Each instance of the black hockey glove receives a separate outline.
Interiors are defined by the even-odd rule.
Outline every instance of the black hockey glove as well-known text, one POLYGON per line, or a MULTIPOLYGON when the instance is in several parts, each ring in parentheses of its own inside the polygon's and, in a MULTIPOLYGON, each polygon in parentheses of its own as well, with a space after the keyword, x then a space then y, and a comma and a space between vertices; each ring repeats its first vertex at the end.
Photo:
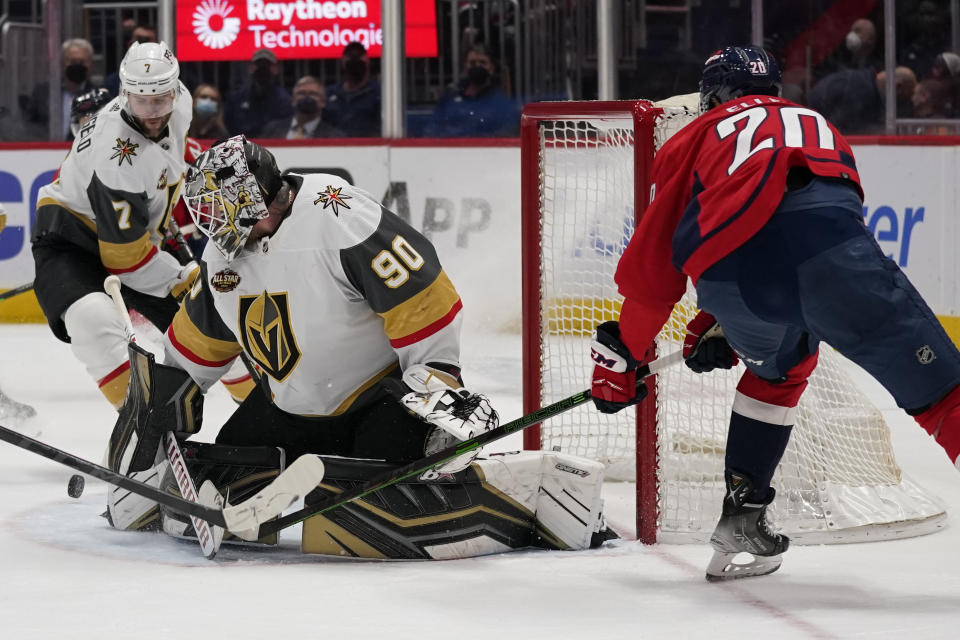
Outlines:
POLYGON ((712 315, 704 311, 700 311, 687 325, 683 348, 683 355, 686 366, 697 373, 709 372, 717 368, 729 369, 736 365, 739 361, 737 354, 733 351, 723 334, 720 326, 712 315))

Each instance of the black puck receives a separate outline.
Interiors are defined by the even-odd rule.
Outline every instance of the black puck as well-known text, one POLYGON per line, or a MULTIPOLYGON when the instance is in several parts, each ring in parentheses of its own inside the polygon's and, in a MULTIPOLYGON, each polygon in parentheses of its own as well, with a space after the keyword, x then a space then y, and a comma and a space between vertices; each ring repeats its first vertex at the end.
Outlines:
POLYGON ((84 489, 85 481, 82 475, 72 475, 69 480, 67 487, 67 492, 70 497, 75 498, 80 498, 84 489))

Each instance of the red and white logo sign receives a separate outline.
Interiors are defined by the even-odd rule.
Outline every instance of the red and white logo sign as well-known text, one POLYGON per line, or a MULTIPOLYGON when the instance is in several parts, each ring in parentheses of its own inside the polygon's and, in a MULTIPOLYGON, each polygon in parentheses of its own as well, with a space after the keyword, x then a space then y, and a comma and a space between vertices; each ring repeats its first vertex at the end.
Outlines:
MULTIPOLYGON (((379 57, 382 46, 381 0, 176 0, 177 58, 184 61, 250 60, 255 51, 262 48, 270 49, 281 59, 338 58, 346 45, 353 41, 360 41, 367 49, 370 57, 379 57)), ((436 9, 434 0, 405 0, 405 52, 407 57, 435 57, 437 53, 436 9)))
POLYGON ((234 11, 234 7, 225 0, 203 0, 197 7, 192 15, 193 33, 199 42, 210 49, 224 49, 235 42, 240 31, 241 20, 237 17, 231 15, 234 11))

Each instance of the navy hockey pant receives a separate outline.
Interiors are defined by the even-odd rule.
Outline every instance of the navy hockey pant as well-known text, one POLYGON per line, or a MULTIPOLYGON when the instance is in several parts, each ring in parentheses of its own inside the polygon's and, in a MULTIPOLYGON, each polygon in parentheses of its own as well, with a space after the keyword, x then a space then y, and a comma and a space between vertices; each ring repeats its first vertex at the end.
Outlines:
MULTIPOLYGON (((808 186, 786 194, 771 220, 745 244, 707 270, 697 282, 698 305, 716 317, 731 345, 758 380, 741 379, 740 389, 750 388, 750 395, 774 405, 791 392, 776 383, 788 379, 782 386, 794 385, 797 400, 804 387, 793 379, 809 374, 810 354, 815 354, 822 340, 868 371, 890 392, 899 406, 914 415, 931 406, 960 384, 960 354, 926 303, 898 266, 885 256, 863 221, 859 195, 845 183, 814 179, 808 186)), ((754 499, 762 499, 789 438, 791 419, 780 424, 733 410, 725 464, 752 477, 756 488, 754 499)))
POLYGON ((929 406, 960 384, 960 354, 933 313, 897 265, 886 257, 863 221, 861 203, 855 191, 844 183, 814 179, 807 187, 788 193, 767 225, 737 250, 707 270, 697 283, 698 303, 718 320, 731 346, 741 355, 747 367, 762 379, 780 379, 823 341, 865 369, 889 391, 900 407, 912 413, 929 406))

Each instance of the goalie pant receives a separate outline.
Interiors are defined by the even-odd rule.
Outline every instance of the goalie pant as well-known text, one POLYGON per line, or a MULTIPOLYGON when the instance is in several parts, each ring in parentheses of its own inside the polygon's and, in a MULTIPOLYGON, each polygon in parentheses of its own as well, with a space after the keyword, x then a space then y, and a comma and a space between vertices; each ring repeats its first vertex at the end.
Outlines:
MULTIPOLYGON (((428 481, 411 480, 397 484, 303 521, 302 548, 304 553, 378 559, 450 559, 471 557, 531 547, 566 550, 587 549, 613 536, 603 524, 601 492, 604 466, 591 460, 555 452, 513 452, 475 461, 467 470, 428 481)), ((283 461, 282 451, 272 447, 236 447, 186 442, 183 449, 191 475, 198 484, 209 478, 234 501, 258 489, 259 484, 269 482, 277 471, 268 468, 283 461)), ((348 491, 392 466, 385 463, 331 457, 323 458, 326 469, 323 482, 304 500, 308 506, 333 494, 348 491)), ((180 538, 194 535, 188 519, 179 514, 163 512, 163 531, 180 538)), ((278 540, 274 537, 259 542, 274 545, 278 540)), ((224 543, 238 542, 227 534, 224 543)))

